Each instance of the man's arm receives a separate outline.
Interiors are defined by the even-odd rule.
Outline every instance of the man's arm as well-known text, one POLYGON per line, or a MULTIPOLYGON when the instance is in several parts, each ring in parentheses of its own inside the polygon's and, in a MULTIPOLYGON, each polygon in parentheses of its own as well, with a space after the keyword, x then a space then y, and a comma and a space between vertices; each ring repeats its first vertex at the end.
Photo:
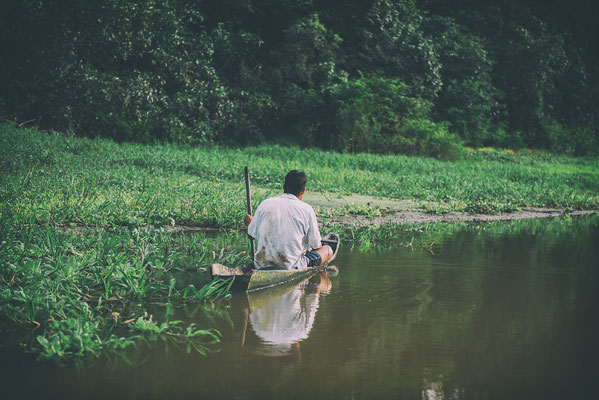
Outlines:
POLYGON ((309 225, 307 234, 308 238, 308 245, 314 249, 318 249, 322 246, 321 241, 321 236, 319 231, 318 224, 314 211, 312 211, 310 217, 309 225))
MULTIPOLYGON (((247 214, 246 215, 244 218, 244 223, 249 229, 249 226, 253 220, 253 218, 251 215, 247 214)), ((248 231, 248 237, 250 237, 250 239, 254 240, 255 238, 250 235, 248 231)))

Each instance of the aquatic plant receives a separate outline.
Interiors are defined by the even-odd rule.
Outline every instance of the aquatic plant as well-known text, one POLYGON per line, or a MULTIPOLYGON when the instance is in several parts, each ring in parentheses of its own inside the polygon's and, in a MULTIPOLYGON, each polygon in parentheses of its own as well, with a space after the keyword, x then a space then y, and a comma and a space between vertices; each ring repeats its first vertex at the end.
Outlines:
POLYGON ((0 245, 0 315, 24 329, 35 329, 35 334, 26 345, 42 358, 58 361, 75 357, 97 357, 106 352, 123 350, 156 336, 168 337, 171 342, 182 343, 204 355, 219 339, 219 332, 196 324, 183 324, 180 320, 169 320, 169 309, 191 302, 227 300, 231 281, 211 282, 206 267, 212 262, 234 262, 234 257, 242 263, 247 257, 241 249, 246 245, 232 236, 210 239, 203 235, 187 236, 162 230, 148 229, 136 229, 64 230, 60 228, 33 224, 9 226, 5 223, 0 227, 3 239, 0 245), (157 321, 148 316, 148 307, 163 303, 166 310, 163 321, 157 321), (195 278, 194 284, 178 283, 174 275, 187 271, 195 278))

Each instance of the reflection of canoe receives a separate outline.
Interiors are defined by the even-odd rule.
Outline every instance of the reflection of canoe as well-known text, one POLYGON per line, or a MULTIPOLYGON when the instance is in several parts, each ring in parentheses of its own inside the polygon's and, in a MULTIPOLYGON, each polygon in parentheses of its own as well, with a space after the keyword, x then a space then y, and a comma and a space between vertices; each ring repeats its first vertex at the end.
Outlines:
POLYGON ((295 282, 295 283, 286 284, 282 284, 275 286, 268 290, 251 291, 246 294, 247 298, 247 305, 250 313, 254 312, 259 309, 279 299, 287 294, 292 290, 296 289, 297 285, 303 285, 300 283, 295 282))
MULTIPOLYGON (((300 270, 261 270, 244 267, 229 268, 220 264, 211 264, 211 270, 213 277, 218 277, 227 278, 235 275, 235 286, 248 292, 269 288, 306 279, 319 272, 324 270, 326 266, 313 267, 300 270)), ((322 243, 331 245, 336 254, 339 247, 339 237, 335 234, 330 234, 322 239, 322 243)))
POLYGON ((247 305, 251 313, 281 298, 291 291, 295 289, 299 288, 308 292, 315 292, 328 294, 330 290, 331 284, 326 272, 314 273, 310 278, 299 283, 296 281, 289 284, 282 284, 274 286, 268 290, 251 291, 246 294, 247 298, 247 305))

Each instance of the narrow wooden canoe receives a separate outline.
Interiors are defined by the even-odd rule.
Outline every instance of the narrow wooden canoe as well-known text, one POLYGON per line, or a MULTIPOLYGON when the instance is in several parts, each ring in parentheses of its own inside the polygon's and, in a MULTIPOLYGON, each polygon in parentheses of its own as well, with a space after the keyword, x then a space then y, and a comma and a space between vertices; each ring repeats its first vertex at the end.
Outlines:
MULTIPOLYGON (((300 270, 264 270, 254 269, 250 266, 231 268, 225 266, 221 264, 211 264, 211 272, 213 277, 227 278, 235 276, 235 281, 234 286, 239 289, 249 292, 270 288, 276 286, 299 281, 309 278, 315 274, 326 269, 327 265, 316 267, 312 267, 300 270)), ((339 236, 335 234, 330 234, 322 239, 322 243, 332 245, 336 256, 340 244, 339 236)))
POLYGON ((295 282, 310 278, 313 275, 324 270, 326 266, 313 267, 300 270, 266 270, 250 269, 247 267, 230 268, 221 264, 211 264, 211 270, 213 278, 226 278, 235 277, 233 288, 250 292, 295 282))

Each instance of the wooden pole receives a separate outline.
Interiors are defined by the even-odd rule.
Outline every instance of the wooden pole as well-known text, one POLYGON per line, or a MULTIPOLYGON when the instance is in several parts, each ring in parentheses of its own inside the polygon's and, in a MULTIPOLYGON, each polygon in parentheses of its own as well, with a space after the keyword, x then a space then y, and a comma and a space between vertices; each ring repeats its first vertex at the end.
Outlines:
MULTIPOLYGON (((251 191, 249 175, 249 169, 246 165, 244 169, 245 173, 246 192, 247 204, 247 214, 252 215, 251 191)), ((252 264, 253 262, 255 254, 255 247, 254 240, 250 238, 251 254, 252 260, 252 264)))

